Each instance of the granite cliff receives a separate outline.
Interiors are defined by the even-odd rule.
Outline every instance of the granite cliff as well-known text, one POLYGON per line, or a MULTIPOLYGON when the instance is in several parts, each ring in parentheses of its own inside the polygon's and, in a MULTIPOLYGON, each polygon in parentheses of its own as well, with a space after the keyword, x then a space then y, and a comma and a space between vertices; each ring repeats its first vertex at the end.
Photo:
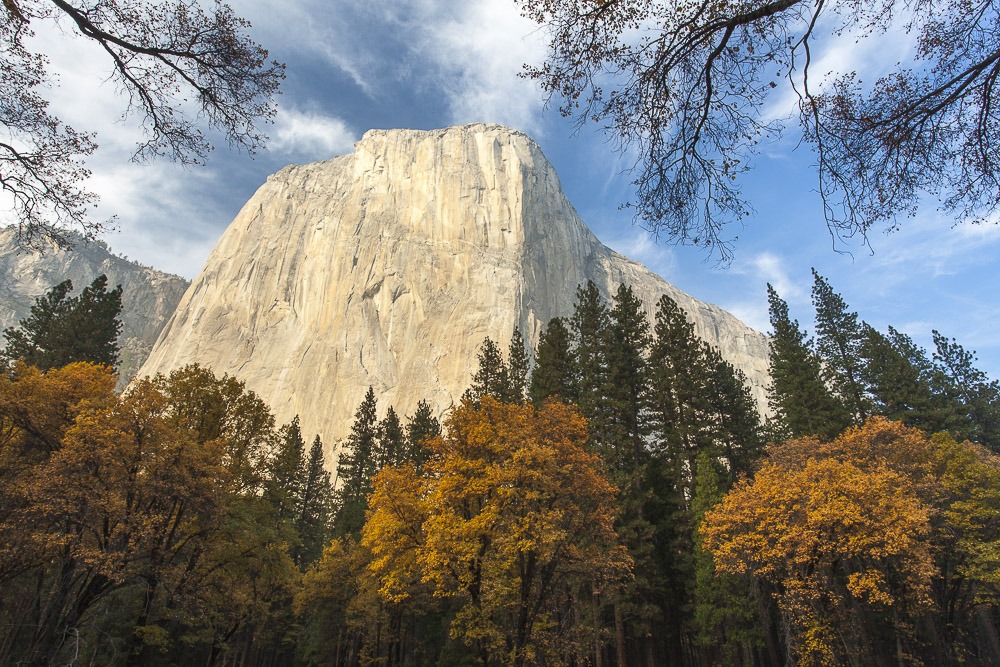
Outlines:
POLYGON ((479 346, 487 335, 505 346, 516 326, 532 345, 550 317, 571 314, 577 285, 592 279, 606 294, 627 282, 652 312, 660 294, 669 294, 688 312, 697 332, 750 377, 756 398, 762 402, 767 366, 767 339, 719 308, 692 299, 640 265, 606 248, 587 228, 563 194, 557 175, 536 144, 524 134, 499 126, 480 124, 432 131, 372 130, 356 144, 355 152, 318 163, 288 167, 269 177, 235 218, 192 283, 142 369, 141 375, 167 371, 193 361, 238 377, 272 406, 281 422, 300 414, 304 435, 321 434, 330 449, 348 432, 355 410, 368 386, 373 384, 383 412, 387 404, 408 415, 422 397, 442 412, 456 402, 469 383, 479 346))
POLYGON ((75 247, 68 252, 49 246, 36 251, 19 247, 15 228, 0 229, 0 329, 15 325, 29 314, 35 299, 66 279, 72 280, 76 294, 103 273, 108 276, 109 288, 119 284, 123 286, 122 302, 119 373, 122 387, 137 372, 189 284, 184 278, 152 269, 113 254, 106 244, 99 241, 85 242, 81 237, 71 237, 75 247))

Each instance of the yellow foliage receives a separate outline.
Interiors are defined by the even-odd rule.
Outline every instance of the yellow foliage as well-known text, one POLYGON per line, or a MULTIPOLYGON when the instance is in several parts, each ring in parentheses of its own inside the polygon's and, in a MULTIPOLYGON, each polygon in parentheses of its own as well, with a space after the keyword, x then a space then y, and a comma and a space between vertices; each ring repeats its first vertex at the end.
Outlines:
POLYGON ((500 403, 487 396, 478 408, 465 402, 446 420, 446 434, 426 443, 433 455, 421 478, 412 467, 383 470, 376 479, 362 541, 374 556, 368 568, 375 574, 384 600, 401 603, 427 584, 436 596, 457 598, 462 604, 452 629, 453 635, 492 654, 498 661, 510 664, 531 664, 573 651, 573 642, 584 638, 584 629, 559 616, 569 607, 572 595, 618 584, 632 565, 614 530, 615 489, 602 474, 597 457, 585 451, 586 422, 574 409, 552 401, 536 411, 532 406, 500 403))
POLYGON ((842 659, 841 650, 864 633, 864 618, 890 617, 897 636, 907 636, 914 617, 941 604, 931 584, 943 576, 976 577, 980 596, 996 595, 1000 512, 1000 471, 994 458, 970 443, 958 443, 944 433, 930 437, 920 431, 876 417, 829 442, 806 437, 771 446, 768 459, 752 480, 740 481, 706 517, 701 532, 719 571, 754 574, 774 585, 779 606, 793 629, 791 644, 801 664, 831 664, 842 659), (955 574, 941 570, 944 562, 955 574))

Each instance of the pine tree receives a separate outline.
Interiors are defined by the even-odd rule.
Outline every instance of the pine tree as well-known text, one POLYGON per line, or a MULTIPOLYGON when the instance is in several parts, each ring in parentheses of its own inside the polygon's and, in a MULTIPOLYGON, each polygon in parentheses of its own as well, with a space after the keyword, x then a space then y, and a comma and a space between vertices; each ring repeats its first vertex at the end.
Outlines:
POLYGON ((488 337, 483 341, 477 356, 478 365, 476 373, 473 375, 472 384, 463 395, 463 399, 467 399, 478 405, 479 401, 488 394, 500 401, 507 392, 509 383, 508 378, 508 370, 499 348, 496 343, 488 337))
POLYGON ((646 437, 649 431, 647 421, 649 388, 646 358, 649 346, 649 326, 641 303, 629 287, 623 284, 617 291, 604 338, 604 357, 606 361, 606 383, 603 393, 612 463, 627 474, 641 469, 647 458, 646 437))
POLYGON ((650 392, 650 418, 655 459, 650 468, 654 474, 650 480, 657 493, 643 505, 643 516, 651 523, 654 551, 643 565, 652 584, 647 595, 657 602, 663 618, 660 624, 669 662, 680 663, 692 639, 691 609, 695 593, 694 522, 691 505, 696 479, 697 457, 701 455, 718 464, 727 453, 726 444, 734 453, 740 449, 721 421, 721 412, 736 414, 730 403, 739 402, 734 398, 735 387, 723 388, 713 384, 723 365, 721 358, 695 335, 693 325, 675 301, 664 294, 658 303, 654 323, 654 339, 649 353, 650 392))
POLYGON ((685 470, 693 470, 693 457, 699 443, 704 441, 709 428, 709 414, 711 410, 706 385, 710 372, 705 346, 695 335, 693 327, 677 304, 665 294, 658 303, 654 326, 654 341, 651 347, 649 362, 651 377, 650 414, 658 455, 667 461, 675 481, 679 481, 685 470))
POLYGON ((402 425, 394 409, 391 405, 387 410, 386 415, 378 425, 377 454, 376 458, 379 469, 389 466, 397 466, 403 462, 406 452, 405 436, 402 425))
POLYGON ((767 284, 771 327, 771 349, 769 369, 772 383, 768 395, 774 418, 771 425, 772 435, 775 439, 813 435, 830 438, 842 432, 850 423, 850 415, 847 409, 831 392, 822 379, 820 360, 813 352, 796 320, 790 319, 787 303, 781 299, 772 286, 767 284))
POLYGON ((725 489, 718 465, 705 451, 696 458, 695 483, 691 503, 692 520, 695 527, 695 538, 692 542, 693 554, 693 626, 696 644, 703 652, 702 664, 742 664, 741 654, 760 641, 757 616, 753 598, 752 585, 749 577, 716 572, 712 554, 702 548, 700 530, 706 513, 723 498, 725 489))
POLYGON ((304 465, 300 486, 301 491, 297 518, 295 525, 301 544, 297 552, 293 554, 295 562, 303 569, 319 559, 329 540, 333 512, 334 494, 329 475, 325 468, 325 463, 322 442, 318 434, 313 441, 304 465))
POLYGON ((718 351, 706 345, 706 357, 709 371, 707 387, 707 402, 711 410, 708 427, 713 447, 725 460, 731 483, 741 475, 750 475, 763 452, 764 446, 764 436, 758 407, 752 395, 745 375, 722 358, 718 351))
POLYGON ((301 434, 299 418, 297 414, 290 423, 282 427, 279 434, 278 448, 270 464, 268 473, 269 481, 268 488, 271 502, 277 509, 279 518, 289 518, 297 512, 302 496, 302 482, 305 469, 305 445, 301 434))
POLYGON ((952 430, 956 424, 957 411, 945 409, 945 404, 936 398, 933 391, 933 366, 923 350, 908 337, 890 326, 886 336, 865 324, 865 338, 861 348, 863 362, 862 377, 872 396, 872 412, 929 432, 952 430))
POLYGON ((546 398, 557 397, 565 403, 574 403, 578 401, 577 382, 575 371, 575 364, 570 333, 561 317, 552 318, 541 333, 536 354, 536 363, 531 376, 529 395, 532 401, 538 408, 546 398))
POLYGON ((403 461, 413 463, 419 472, 428 459, 430 454, 423 444, 426 440, 441 435, 441 426, 437 418, 433 416, 431 408, 425 400, 420 400, 413 415, 408 421, 406 427, 406 454, 403 461))
POLYGON ((846 303, 840 295, 834 292, 828 282, 813 269, 814 283, 812 293, 812 299, 816 313, 817 350, 824 363, 822 367, 824 380, 848 409, 857 424, 863 423, 872 413, 867 389, 863 381, 863 363, 861 351, 865 338, 864 327, 856 312, 849 311, 846 303))
POLYGON ((377 403, 371 385, 356 413, 352 427, 338 460, 337 475, 339 486, 336 493, 336 510, 335 527, 338 535, 354 534, 358 536, 363 525, 368 496, 372 490, 372 481, 377 471, 377 403))
POLYGON ((515 327, 509 344, 507 361, 506 388, 503 398, 504 402, 515 403, 523 403, 525 399, 529 369, 529 361, 521 332, 515 327))
POLYGON ((956 431, 956 436, 977 442, 1000 454, 1000 382, 989 379, 987 375, 975 366, 976 356, 974 351, 967 351, 954 339, 949 339, 935 330, 932 334, 936 349, 933 356, 935 368, 934 383, 942 402, 953 407, 960 415, 961 425, 956 431))
POLYGON ((608 310, 604 300, 597 287, 591 280, 584 286, 578 286, 574 311, 571 321, 578 385, 578 398, 580 410, 589 421, 591 442, 606 442, 609 438, 609 418, 605 409, 604 392, 607 385, 607 363, 605 357, 606 348, 605 339, 609 322, 608 310))
POLYGON ((44 370, 61 367, 76 361, 86 361, 115 367, 118 362, 118 338, 122 325, 118 319, 121 309, 122 286, 107 291, 107 276, 101 275, 76 297, 69 296, 73 289, 72 281, 67 280, 57 285, 35 302, 28 317, 21 321, 18 328, 9 328, 4 331, 6 346, 3 356, 7 361, 19 360, 44 370))

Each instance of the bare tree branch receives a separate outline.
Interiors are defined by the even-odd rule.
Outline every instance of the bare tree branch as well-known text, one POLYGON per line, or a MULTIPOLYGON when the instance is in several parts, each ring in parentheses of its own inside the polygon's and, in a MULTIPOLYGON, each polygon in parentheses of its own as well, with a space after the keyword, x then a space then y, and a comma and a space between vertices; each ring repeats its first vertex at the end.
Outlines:
POLYGON ((541 66, 525 68, 553 98, 562 98, 562 113, 602 124, 625 145, 635 144, 640 156, 635 169, 636 217, 648 229, 671 240, 703 246, 724 262, 731 258, 733 239, 728 226, 746 219, 752 210, 736 185, 763 141, 776 137, 783 126, 763 116, 764 104, 782 80, 797 94, 803 138, 815 148, 819 191, 833 242, 881 227, 892 230, 930 194, 958 221, 987 221, 1000 208, 1000 119, 997 114, 995 81, 1000 73, 1000 7, 990 0, 847 1, 827 8, 825 1, 783 0, 587 2, 583 0, 517 0, 525 15, 550 29, 549 56, 541 66), (809 70, 818 33, 829 39, 864 39, 884 34, 899 19, 918 40, 914 63, 865 86, 855 73, 814 84, 809 70))
POLYGON ((5 11, 0 18, 0 188, 12 200, 23 240, 31 244, 46 239, 65 244, 64 228, 74 227, 92 235, 102 227, 87 216, 97 198, 82 187, 89 174, 82 161, 97 148, 93 134, 77 132, 49 113, 47 101, 38 93, 49 80, 45 55, 29 51, 24 40, 33 34, 29 26, 66 16, 78 34, 99 44, 110 60, 112 76, 127 102, 123 117, 135 115, 142 120, 143 134, 133 158, 142 161, 161 156, 186 164, 203 163, 212 147, 201 128, 206 127, 222 132, 229 144, 252 155, 267 139, 260 126, 272 121, 275 111, 274 99, 283 76, 283 65, 267 60, 267 52, 244 34, 249 23, 235 15, 230 6, 216 1, 207 11, 197 0, 167 0, 161 3, 142 0, 4 0, 5 11), (189 109, 186 100, 193 99, 196 105, 189 109))

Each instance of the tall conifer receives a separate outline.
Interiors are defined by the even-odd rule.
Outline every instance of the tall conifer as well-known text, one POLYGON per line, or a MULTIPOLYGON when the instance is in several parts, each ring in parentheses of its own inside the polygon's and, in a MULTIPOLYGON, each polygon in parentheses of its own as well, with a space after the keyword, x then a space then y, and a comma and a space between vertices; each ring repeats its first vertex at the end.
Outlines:
POLYGON ((441 426, 437 418, 433 414, 429 404, 424 400, 420 400, 413 415, 409 419, 406 426, 406 437, 407 451, 404 461, 413 463, 419 471, 429 458, 429 451, 422 445, 426 440, 441 435, 441 426))
POLYGON ((337 470, 338 488, 336 494, 337 509, 335 526, 338 534, 358 534, 363 525, 368 496, 372 490, 372 481, 377 471, 377 405, 373 389, 370 385, 355 415, 350 434, 343 446, 343 451, 339 456, 337 470))
POLYGON ((506 366, 507 370, 506 377, 506 389, 504 393, 503 400, 510 403, 524 403, 526 395, 529 369, 529 362, 523 338, 519 329, 515 327, 510 341, 506 366))
POLYGON ((935 330, 932 334, 935 345, 934 359, 936 388, 942 402, 952 406, 958 413, 958 426, 956 436, 978 442, 995 452, 1000 453, 1000 381, 990 380, 986 374, 975 366, 976 358, 975 352, 966 350, 954 338, 949 339, 935 330))
POLYGON ((817 351, 823 360, 822 375, 827 384, 841 400, 857 424, 864 422, 871 413, 870 399, 863 378, 863 363, 861 351, 865 338, 864 327, 856 312, 849 311, 847 304, 840 295, 834 292, 828 281, 813 270, 814 283, 812 291, 812 299, 816 314, 817 351))
POLYGON ((377 467, 380 469, 387 466, 396 466, 402 463, 406 454, 405 435, 400 421, 393 407, 391 405, 387 410, 385 417, 379 423, 377 433, 377 467))
POLYGON ((591 280, 584 286, 578 286, 574 311, 571 321, 571 327, 574 343, 579 406, 583 414, 588 418, 592 442, 606 442, 609 437, 609 420, 604 399, 607 382, 606 338, 609 319, 607 306, 598 288, 591 280))
POLYGON ((477 370, 472 379, 472 384, 463 395, 465 399, 470 400, 477 404, 484 396, 489 395, 501 401, 508 392, 508 370, 499 347, 493 340, 488 337, 482 343, 477 356, 478 365, 477 370))
POLYGON ((3 333, 6 343, 3 357, 9 361, 18 360, 45 370, 64 366, 72 362, 85 361, 116 367, 118 360, 118 337, 122 327, 120 319, 122 289, 120 285, 109 291, 106 276, 100 275, 76 297, 69 296, 73 289, 72 281, 67 280, 57 285, 35 302, 28 317, 20 322, 18 328, 7 328, 3 333))
POLYGON ((603 395, 603 401, 607 417, 607 434, 614 464, 627 474, 641 469, 647 458, 647 449, 649 388, 646 358, 649 346, 649 327, 642 305, 629 286, 622 284, 617 291, 604 338, 604 355, 606 366, 606 380, 603 395))
POLYGON ((768 283, 767 289, 772 332, 769 370, 772 383, 768 393, 770 406, 774 414, 771 426, 771 436, 777 439, 815 435, 830 438, 842 432, 850 423, 849 411, 831 392, 821 377, 821 361, 812 351, 804 333, 800 329, 797 321, 790 318, 787 304, 768 283))
POLYGON ((563 402, 574 403, 578 401, 577 382, 571 338, 563 318, 557 317, 551 319, 541 333, 535 358, 536 362, 531 377, 529 393, 532 401, 538 407, 547 398, 558 396, 563 402))
POLYGON ((280 429, 277 451, 270 464, 268 474, 270 481, 268 488, 271 501, 277 509, 279 517, 286 519, 294 515, 300 503, 302 492, 301 486, 305 465, 305 445, 301 433, 298 414, 291 422, 280 429))
POLYGON ((705 349, 701 341, 695 336, 693 326, 687 319, 682 309, 669 297, 664 294, 658 303, 654 327, 654 341, 651 348, 649 361, 651 376, 651 418, 659 456, 668 461, 676 479, 686 470, 693 470, 693 454, 708 432, 710 407, 706 384, 710 371, 705 349))
POLYGON ((863 381, 871 392, 873 412, 929 432, 951 429, 946 412, 939 409, 940 403, 935 399, 932 387, 933 367, 925 352, 907 336, 890 327, 886 336, 865 324, 865 338, 861 348, 863 381))
POLYGON ((299 549, 293 554, 296 564, 303 568, 318 560, 329 541, 334 498, 329 472, 326 472, 322 442, 318 434, 314 439, 305 462, 302 480, 300 485, 301 491, 298 516, 295 526, 301 541, 299 549))

